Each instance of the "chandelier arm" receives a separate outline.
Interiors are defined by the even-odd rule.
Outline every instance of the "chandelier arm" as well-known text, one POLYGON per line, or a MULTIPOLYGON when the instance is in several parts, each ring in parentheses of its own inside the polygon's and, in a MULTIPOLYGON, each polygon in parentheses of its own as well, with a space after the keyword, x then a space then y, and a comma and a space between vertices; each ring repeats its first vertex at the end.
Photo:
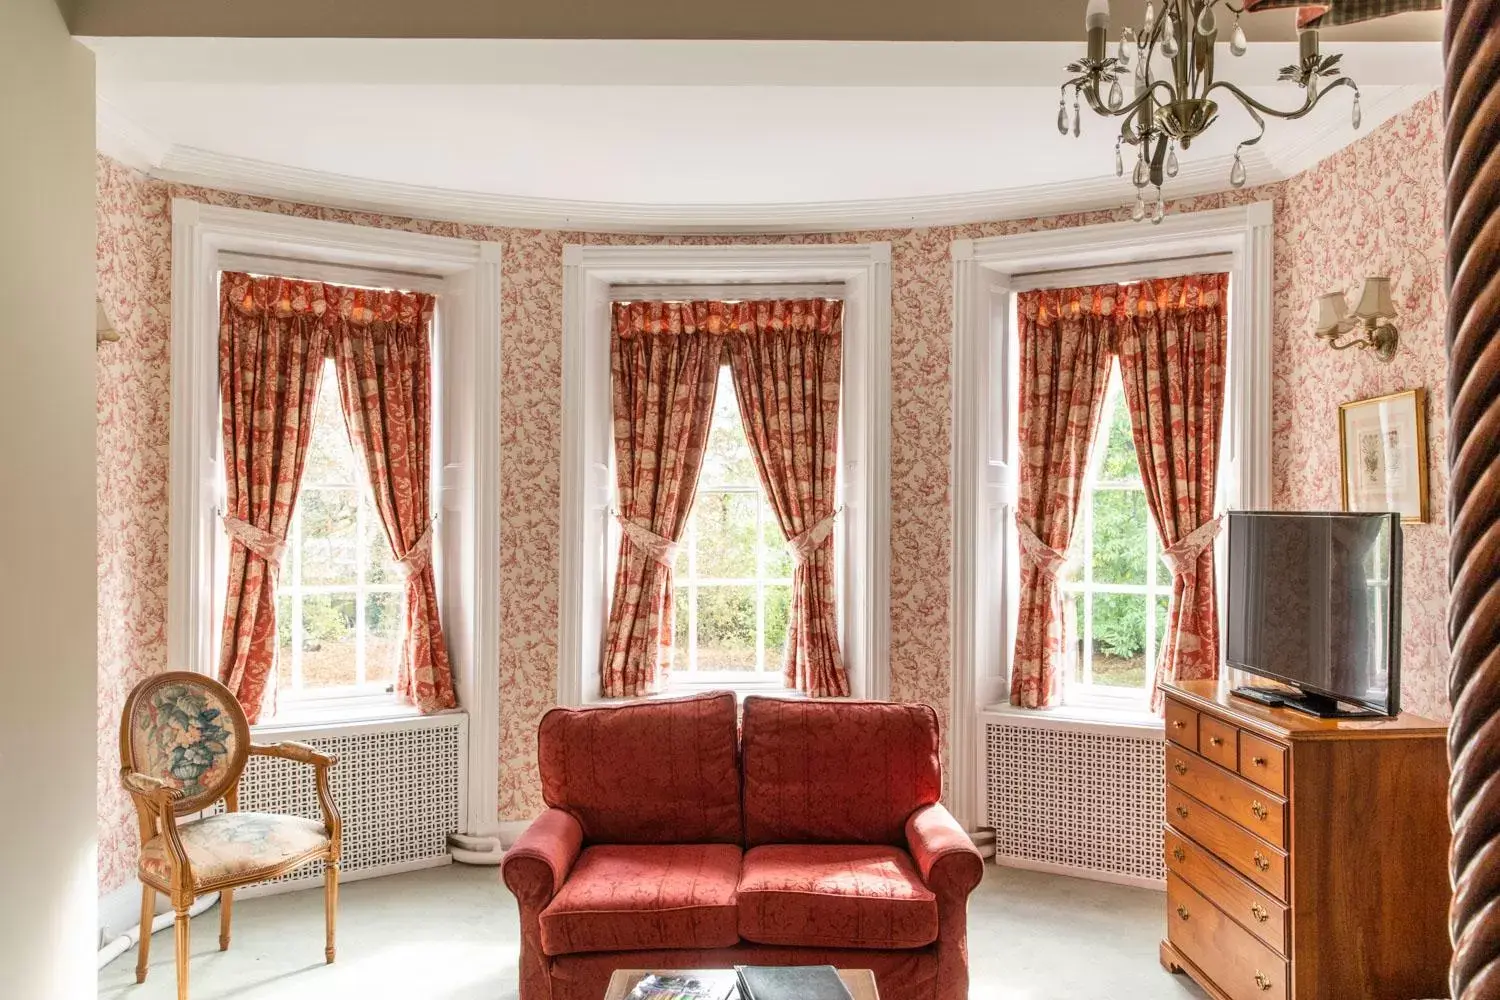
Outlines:
POLYGON ((1304 104, 1299 108, 1289 111, 1282 111, 1254 99, 1237 86, 1225 80, 1216 80, 1204 93, 1204 97, 1216 90, 1223 89, 1231 93, 1245 106, 1282 120, 1296 120, 1308 114, 1324 96, 1337 87, 1348 86, 1358 92, 1358 87, 1350 77, 1341 77, 1320 90, 1311 87, 1307 88, 1304 104))

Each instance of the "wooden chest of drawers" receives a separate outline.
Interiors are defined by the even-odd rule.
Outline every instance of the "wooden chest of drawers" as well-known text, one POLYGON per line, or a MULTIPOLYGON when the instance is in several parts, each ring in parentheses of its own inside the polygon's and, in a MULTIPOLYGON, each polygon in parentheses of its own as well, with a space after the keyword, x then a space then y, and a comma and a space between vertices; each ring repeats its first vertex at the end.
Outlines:
POLYGON ((1385 720, 1326 720, 1219 695, 1216 682, 1186 682, 1166 688, 1166 802, 1167 936, 1160 947, 1163 966, 1189 974, 1216 1000, 1397 1000, 1444 995, 1451 950, 1446 926, 1449 901, 1446 730, 1440 723, 1407 715, 1385 720))

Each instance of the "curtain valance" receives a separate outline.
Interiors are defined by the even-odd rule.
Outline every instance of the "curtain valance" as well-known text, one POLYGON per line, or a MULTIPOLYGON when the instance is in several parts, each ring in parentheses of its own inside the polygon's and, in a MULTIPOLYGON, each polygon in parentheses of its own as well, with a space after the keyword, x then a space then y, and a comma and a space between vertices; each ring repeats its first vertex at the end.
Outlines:
POLYGON ((842 334, 843 302, 835 299, 779 299, 775 300, 712 301, 634 301, 613 303, 613 332, 621 339, 650 335, 706 333, 716 335, 772 335, 791 332, 811 332, 829 335, 842 334))
POLYGON ((285 319, 295 316, 314 317, 329 325, 340 322, 361 326, 376 322, 412 324, 424 331, 433 313, 435 298, 431 294, 387 289, 364 288, 285 278, 256 276, 240 272, 225 272, 221 279, 223 302, 246 317, 268 316, 285 319))

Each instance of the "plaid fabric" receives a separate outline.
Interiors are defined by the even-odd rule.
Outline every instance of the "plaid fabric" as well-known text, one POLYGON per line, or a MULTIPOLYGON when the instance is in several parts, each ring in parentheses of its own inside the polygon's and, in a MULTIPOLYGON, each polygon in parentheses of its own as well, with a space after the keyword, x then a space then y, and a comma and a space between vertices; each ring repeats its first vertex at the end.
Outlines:
POLYGON ((1351 24, 1407 12, 1441 10, 1443 0, 1334 0, 1330 3, 1308 5, 1299 0, 1246 0, 1244 5, 1247 13, 1280 8, 1299 7, 1297 26, 1319 28, 1351 24))

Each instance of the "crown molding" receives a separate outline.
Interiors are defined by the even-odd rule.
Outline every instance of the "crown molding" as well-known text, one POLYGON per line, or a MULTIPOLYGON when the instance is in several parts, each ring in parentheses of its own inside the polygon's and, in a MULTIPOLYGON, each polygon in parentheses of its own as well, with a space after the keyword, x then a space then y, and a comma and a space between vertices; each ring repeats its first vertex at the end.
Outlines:
POLYGON ((1419 83, 1398 86, 1376 97, 1362 99, 1362 127, 1354 133, 1347 124, 1348 119, 1343 119, 1295 142, 1270 146, 1267 151, 1274 170, 1284 178, 1303 172, 1355 142, 1368 136, 1387 121, 1409 108, 1434 90, 1434 86, 1419 83))
MULTIPOLYGON (((334 208, 395 216, 507 227, 602 233, 675 234, 745 234, 846 232, 1011 220, 1120 208, 1133 202, 1134 190, 1128 180, 1108 175, 1080 180, 956 194, 871 200, 746 204, 657 204, 593 202, 505 195, 384 181, 296 167, 165 143, 129 122, 106 102, 99 102, 99 151, 163 181, 334 208)), ((1341 116, 1310 139, 1290 147, 1258 146, 1244 150, 1244 160, 1253 185, 1272 183, 1297 174, 1347 145, 1354 138, 1341 116)), ((1225 191, 1232 157, 1225 155, 1187 162, 1166 191, 1175 200, 1225 191)), ((1409 84, 1368 103, 1365 134, 1430 91, 1430 87, 1409 84)))

